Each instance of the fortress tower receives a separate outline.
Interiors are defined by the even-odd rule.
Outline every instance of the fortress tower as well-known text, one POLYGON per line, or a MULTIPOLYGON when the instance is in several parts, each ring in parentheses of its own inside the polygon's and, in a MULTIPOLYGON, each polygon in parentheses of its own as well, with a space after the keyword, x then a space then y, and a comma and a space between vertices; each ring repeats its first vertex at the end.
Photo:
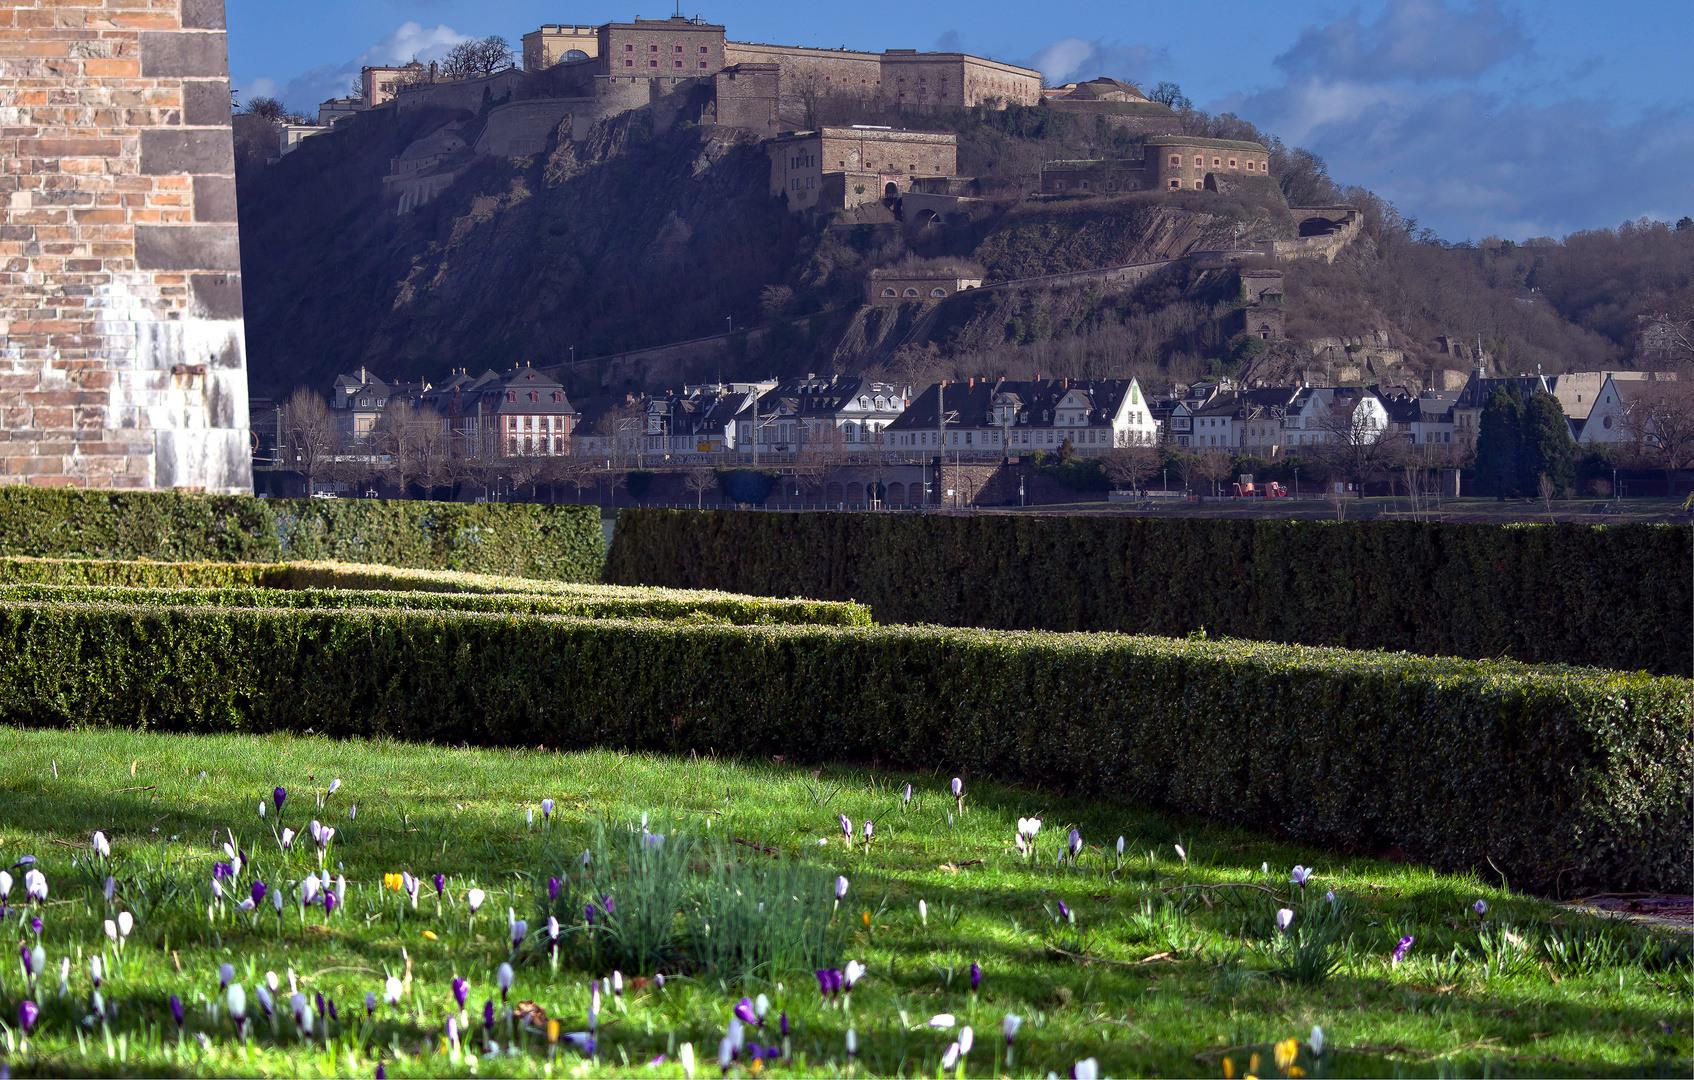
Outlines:
POLYGON ((248 492, 251 488, 245 359, 223 0, 9 0, 0 10, 0 483, 248 492))

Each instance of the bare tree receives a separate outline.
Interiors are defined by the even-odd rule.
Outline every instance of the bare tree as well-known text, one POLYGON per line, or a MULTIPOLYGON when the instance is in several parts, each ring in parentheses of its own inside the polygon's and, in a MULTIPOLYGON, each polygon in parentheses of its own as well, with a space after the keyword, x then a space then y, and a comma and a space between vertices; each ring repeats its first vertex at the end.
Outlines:
POLYGON ((450 438, 445 419, 432 407, 425 406, 416 410, 412 420, 409 442, 414 461, 413 468, 426 499, 433 498, 434 492, 450 480, 451 454, 450 438))
POLYGON ((684 476, 684 487, 688 491, 697 495, 697 508, 703 509, 703 501, 704 493, 718 486, 715 472, 709 468, 702 467, 689 470, 684 476))
POLYGON ((292 394, 283 408, 283 453, 292 468, 306 476, 308 494, 315 492, 315 485, 336 453, 340 442, 338 429, 323 397, 302 386, 292 394))
POLYGON ((1363 497, 1365 481, 1391 463, 1396 448, 1386 436, 1386 426, 1371 404, 1376 398, 1368 393, 1337 390, 1327 408, 1318 414, 1317 421, 1320 430, 1325 431, 1325 441, 1320 445, 1319 454, 1356 487, 1359 497, 1363 497))
POLYGON ((440 71, 447 78, 467 78, 487 75, 502 69, 512 62, 513 50, 503 37, 493 35, 480 40, 467 40, 454 45, 441 62, 440 71))
POLYGON ((1694 463, 1694 383, 1672 382, 1640 382, 1625 385, 1624 431, 1633 442, 1633 456, 1644 465, 1661 469, 1666 473, 1667 495, 1673 492, 1675 472, 1694 463))
POLYGON ((1102 456, 1102 463, 1108 478, 1116 485, 1133 490, 1140 490, 1148 479, 1158 471, 1160 456, 1153 448, 1145 446, 1135 446, 1113 450, 1102 456))
POLYGON ((576 495, 576 501, 581 502, 582 493, 587 487, 596 486, 598 466, 594 459, 578 454, 572 454, 567 456, 553 459, 551 466, 552 475, 559 481, 572 488, 576 495))
POLYGON ((813 426, 802 420, 795 421, 806 434, 795 460, 794 474, 802 489, 802 502, 807 501, 804 492, 815 488, 819 493, 818 501, 823 502, 828 479, 840 466, 844 445, 841 432, 832 421, 826 419, 813 426))
POLYGON ((393 397, 375 423, 367 446, 384 457, 382 470, 396 487, 398 498, 406 499, 408 478, 414 478, 414 442, 417 432, 417 410, 409 402, 393 397))
POLYGON ((1215 451, 1207 451, 1194 455, 1193 468, 1195 475, 1212 485, 1212 495, 1217 495, 1216 485, 1229 475, 1232 468, 1232 458, 1227 452, 1215 451))

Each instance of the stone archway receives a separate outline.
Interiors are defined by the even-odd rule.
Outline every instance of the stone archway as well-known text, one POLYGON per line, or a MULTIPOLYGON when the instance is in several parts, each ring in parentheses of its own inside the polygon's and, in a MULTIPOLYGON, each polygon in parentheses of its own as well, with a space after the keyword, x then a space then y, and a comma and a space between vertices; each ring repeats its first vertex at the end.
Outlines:
POLYGON ((905 505, 905 485, 899 482, 887 485, 887 491, 884 501, 887 506, 900 506, 905 505))
POLYGON ((850 506, 863 505, 866 501, 865 488, 862 483, 856 481, 848 484, 845 493, 845 502, 850 506))
POLYGON ((842 484, 838 482, 832 482, 827 485, 825 493, 825 503, 832 506, 840 503, 844 501, 844 493, 842 484))

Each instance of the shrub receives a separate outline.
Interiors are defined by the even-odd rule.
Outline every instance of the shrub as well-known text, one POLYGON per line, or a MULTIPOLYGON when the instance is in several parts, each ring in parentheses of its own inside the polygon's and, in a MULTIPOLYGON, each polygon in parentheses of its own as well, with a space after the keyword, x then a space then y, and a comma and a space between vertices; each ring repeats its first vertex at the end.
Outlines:
POLYGON ((596 507, 512 503, 466 504, 420 501, 304 499, 289 500, 160 492, 126 492, 13 486, 0 488, 0 555, 254 562, 313 559, 511 574, 525 577, 584 582, 598 580, 605 546, 596 507))
POLYGON ((153 588, 114 586, 0 584, 0 600, 73 603, 113 603, 149 606, 201 606, 263 608, 394 608, 522 614, 548 614, 592 618, 684 618, 740 624, 777 623, 812 623, 832 625, 869 625, 869 612, 862 605, 730 596, 716 593, 604 587, 579 595, 550 596, 523 594, 448 593, 311 587, 294 589, 240 587, 218 588, 153 588))
POLYGON ((1101 630, 1178 636, 1197 630, 1259 640, 1574 664, 1688 674, 1692 653, 1690 528, 1670 525, 1499 525, 1389 521, 1331 522, 1205 518, 779 514, 651 510, 623 511, 606 565, 610 582, 867 602, 879 623, 924 623, 1004 629, 1101 630))
POLYGON ((1694 694, 1685 678, 1240 642, 918 628, 750 627, 419 611, 230 609, 0 603, 0 721, 27 725, 312 732, 484 744, 783 754, 794 760, 869 760, 1071 788, 1282 832, 1295 840, 1371 850, 1396 845, 1409 857, 1447 869, 1499 870, 1517 888, 1688 890, 1694 694))

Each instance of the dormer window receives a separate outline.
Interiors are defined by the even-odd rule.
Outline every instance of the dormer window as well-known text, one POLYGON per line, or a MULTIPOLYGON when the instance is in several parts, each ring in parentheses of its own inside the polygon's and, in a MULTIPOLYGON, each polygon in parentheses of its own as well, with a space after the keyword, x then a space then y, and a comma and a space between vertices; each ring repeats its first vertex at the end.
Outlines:
POLYGON ((508 403, 515 403, 517 399, 516 392, 514 391, 508 391, 507 398, 508 403))
POLYGON ((532 390, 529 394, 529 400, 533 403, 538 403, 540 399, 539 393, 532 390))

